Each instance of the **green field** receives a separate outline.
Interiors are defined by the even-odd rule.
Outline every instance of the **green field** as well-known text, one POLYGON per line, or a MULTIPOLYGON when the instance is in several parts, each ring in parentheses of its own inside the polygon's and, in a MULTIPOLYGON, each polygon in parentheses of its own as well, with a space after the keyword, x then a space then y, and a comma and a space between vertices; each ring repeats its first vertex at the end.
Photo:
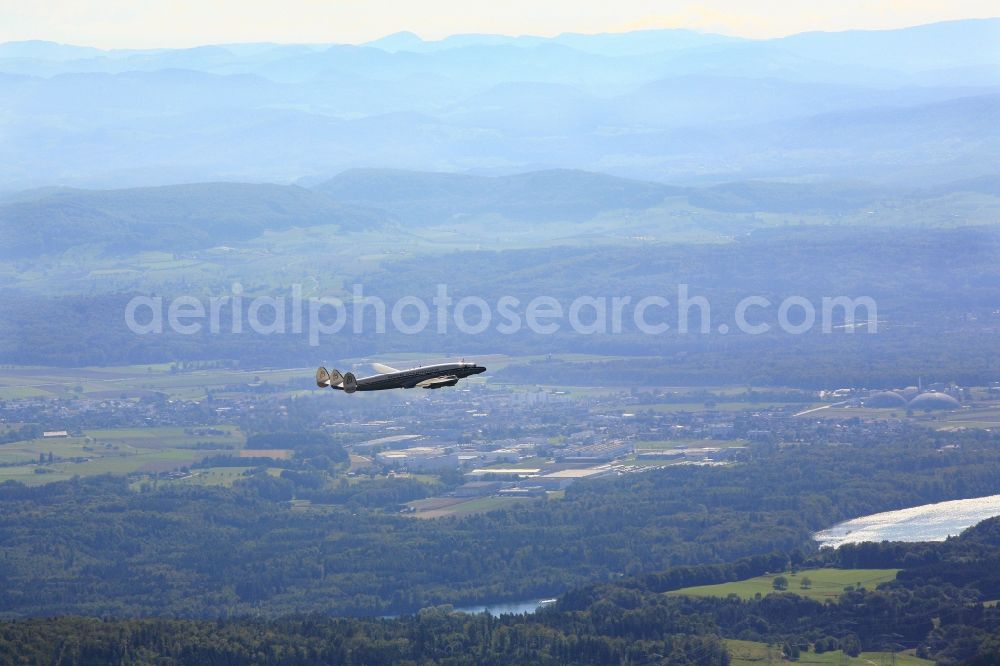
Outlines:
POLYGON ((18 399, 34 397, 117 399, 128 399, 161 392, 173 398, 198 399, 205 397, 207 388, 217 389, 233 386, 242 390, 257 379, 272 384, 283 385, 301 380, 306 387, 312 376, 313 368, 231 370, 222 368, 171 372, 168 364, 95 368, 51 368, 28 366, 7 367, 0 370, 0 399, 18 399))
POLYGON ((518 503, 532 501, 531 498, 503 497, 486 497, 473 499, 450 508, 449 515, 455 516, 466 515, 491 511, 507 508, 518 503))
POLYGON ((443 507, 426 510, 421 508, 424 501, 413 502, 409 504, 417 508, 417 512, 408 514, 413 517, 425 519, 460 516, 497 510, 507 508, 518 503, 532 501, 532 498, 509 497, 501 497, 493 496, 472 499, 450 503, 443 507))
POLYGON ((773 585, 774 579, 780 575, 786 577, 789 584, 786 591, 821 602, 828 599, 835 599, 843 593, 845 587, 861 585, 867 589, 874 589, 878 584, 894 580, 899 569, 844 569, 822 568, 800 571, 796 574, 769 574, 742 581, 712 585, 690 587, 667 593, 673 595, 725 597, 734 594, 743 599, 753 599, 758 593, 762 596, 775 592, 773 585), (803 589, 800 582, 807 577, 812 581, 809 589, 803 589))
POLYGON ((995 401, 986 405, 976 404, 973 409, 966 411, 939 413, 940 421, 932 427, 939 430, 952 430, 966 428, 977 428, 986 429, 1000 427, 1000 408, 995 401))
POLYGON ((208 455, 235 451, 242 447, 245 438, 234 425, 222 425, 197 428, 166 427, 103 429, 86 430, 80 437, 44 438, 21 441, 0 446, 0 481, 15 480, 31 485, 38 485, 80 476, 171 471, 191 464, 208 455), (53 458, 52 462, 47 461, 50 453, 53 458))
POLYGON ((235 425, 216 425, 214 426, 198 426, 191 428, 171 427, 101 429, 88 430, 83 434, 99 442, 108 442, 134 446, 142 448, 189 447, 198 442, 218 444, 218 448, 233 447, 241 447, 246 439, 235 425), (219 431, 225 434, 216 434, 210 431, 219 431))
POLYGON ((45 473, 35 473, 36 466, 17 466, 15 467, 0 467, 0 483, 8 481, 17 481, 29 485, 42 485, 48 483, 67 480, 73 477, 74 475, 61 470, 50 469, 45 473))
POLYGON ((803 652, 797 661, 782 660, 780 647, 767 645, 763 643, 730 639, 724 639, 730 652, 732 666, 760 666, 768 664, 809 664, 839 666, 846 664, 850 666, 881 666, 881 664, 894 664, 898 666, 932 666, 934 662, 929 660, 919 658, 909 653, 867 652, 863 652, 857 657, 845 657, 840 650, 818 654, 811 652, 803 652))
POLYGON ((195 470, 188 476, 169 483, 189 485, 212 486, 223 486, 228 487, 232 486, 234 482, 244 477, 245 473, 254 468, 250 467, 214 467, 195 470))

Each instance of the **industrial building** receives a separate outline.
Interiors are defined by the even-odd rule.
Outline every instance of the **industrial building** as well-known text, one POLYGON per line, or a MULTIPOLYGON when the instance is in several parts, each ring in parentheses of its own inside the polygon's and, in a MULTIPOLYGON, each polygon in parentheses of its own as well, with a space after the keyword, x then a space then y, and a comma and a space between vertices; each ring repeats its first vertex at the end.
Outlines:
POLYGON ((616 471, 609 467, 598 467, 596 468, 564 469, 531 478, 531 484, 543 487, 547 490, 563 490, 577 480, 602 478, 616 475, 616 471))
POLYGON ((505 484, 499 481, 474 481, 463 484, 453 491, 454 497, 480 497, 492 495, 501 491, 505 484))
POLYGON ((633 447, 630 442, 622 440, 613 440, 605 442, 582 446, 569 447, 558 456, 559 460, 576 463, 600 463, 607 462, 632 453, 633 447))
POLYGON ((396 450, 383 451, 376 454, 376 460, 380 463, 392 467, 409 471, 426 471, 457 468, 459 464, 459 456, 453 452, 447 454, 443 448, 435 447, 421 447, 396 450))

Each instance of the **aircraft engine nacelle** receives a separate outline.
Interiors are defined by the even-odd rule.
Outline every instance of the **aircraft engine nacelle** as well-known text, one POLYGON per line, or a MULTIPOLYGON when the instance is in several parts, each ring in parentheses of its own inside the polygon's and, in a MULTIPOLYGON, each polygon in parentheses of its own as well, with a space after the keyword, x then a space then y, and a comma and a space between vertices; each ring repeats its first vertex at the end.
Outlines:
POLYGON ((358 387, 356 378, 354 374, 348 371, 343 377, 343 389, 347 394, 353 393, 357 391, 358 387))

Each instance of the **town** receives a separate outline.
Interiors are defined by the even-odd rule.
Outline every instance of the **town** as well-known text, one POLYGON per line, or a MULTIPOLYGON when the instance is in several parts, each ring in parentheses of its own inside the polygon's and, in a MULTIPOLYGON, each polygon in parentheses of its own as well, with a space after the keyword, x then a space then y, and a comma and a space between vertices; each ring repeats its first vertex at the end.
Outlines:
MULTIPOLYGON (((297 370, 244 371, 193 366, 189 370, 121 368, 118 376, 81 377, 53 384, 30 369, 5 369, 7 390, 0 409, 0 478, 34 484, 98 474, 126 474, 140 486, 151 483, 202 483, 228 485, 261 472, 280 478, 317 467, 284 433, 321 432, 330 446, 347 451, 344 463, 323 468, 324 485, 339 479, 359 488, 367 482, 417 481, 420 489, 409 499, 380 507, 427 519, 490 510, 533 498, 557 499, 571 484, 675 465, 724 465, 742 459, 755 448, 799 446, 874 446, 883 436, 910 428, 952 429, 1000 425, 1000 386, 962 387, 941 383, 922 383, 892 391, 843 388, 824 391, 738 387, 629 388, 498 385, 487 378, 442 391, 397 391, 359 400, 312 389, 307 374, 297 370), (268 448, 260 448, 250 436, 268 434, 268 448)), ((301 509, 323 504, 291 493, 301 509)))

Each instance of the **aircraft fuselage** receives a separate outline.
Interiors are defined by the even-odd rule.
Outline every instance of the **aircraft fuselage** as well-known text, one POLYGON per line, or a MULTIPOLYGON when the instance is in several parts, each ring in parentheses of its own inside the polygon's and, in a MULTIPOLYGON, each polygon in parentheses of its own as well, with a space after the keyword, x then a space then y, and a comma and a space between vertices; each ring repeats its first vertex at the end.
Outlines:
POLYGON ((458 363, 447 363, 423 366, 407 370, 396 370, 361 378, 355 378, 349 373, 343 376, 337 371, 333 370, 334 378, 323 381, 322 377, 326 370, 321 367, 317 374, 317 384, 352 393, 356 391, 371 391, 401 388, 413 388, 417 387, 433 389, 456 385, 460 379, 484 372, 486 368, 475 363, 462 362, 458 363))

